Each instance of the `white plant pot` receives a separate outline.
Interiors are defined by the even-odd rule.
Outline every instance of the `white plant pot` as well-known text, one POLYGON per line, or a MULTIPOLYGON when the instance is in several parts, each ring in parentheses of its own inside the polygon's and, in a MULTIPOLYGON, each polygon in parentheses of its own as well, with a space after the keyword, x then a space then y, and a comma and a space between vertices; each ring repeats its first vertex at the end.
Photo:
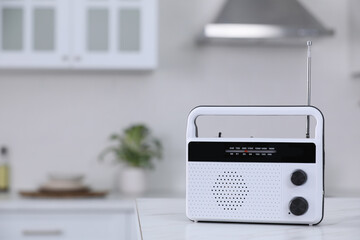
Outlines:
POLYGON ((120 192, 125 194, 126 195, 136 196, 140 195, 144 193, 146 189, 145 172, 145 170, 141 168, 131 167, 125 167, 121 169, 119 177, 119 181, 118 183, 120 192))

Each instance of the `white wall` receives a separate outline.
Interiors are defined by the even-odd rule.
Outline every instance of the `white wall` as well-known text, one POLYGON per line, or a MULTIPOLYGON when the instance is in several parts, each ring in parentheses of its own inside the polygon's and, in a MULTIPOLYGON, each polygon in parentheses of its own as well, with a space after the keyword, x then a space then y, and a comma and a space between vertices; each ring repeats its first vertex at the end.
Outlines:
MULTIPOLYGON (((59 171, 82 172, 87 175, 87 182, 98 188, 108 188, 113 186, 116 169, 114 165, 98 162, 97 158, 100 151, 110 143, 106 140, 110 133, 120 130, 135 122, 144 122, 152 128, 154 133, 162 139, 165 151, 164 158, 149 176, 152 190, 162 190, 185 191, 185 131, 187 114, 195 106, 201 104, 303 104, 305 100, 305 48, 277 47, 242 47, 217 45, 197 46, 193 40, 204 22, 210 20, 222 2, 201 0, 191 1, 160 0, 159 68, 151 73, 42 71, 28 72, 0 71, 0 143, 10 146, 13 171, 13 185, 14 189, 34 188, 44 181, 49 172, 59 171)), ((325 23, 335 29, 336 36, 320 40, 314 40, 313 55, 313 103, 323 111, 326 121, 326 189, 328 195, 360 195, 360 160, 358 154, 360 136, 359 119, 360 80, 350 79, 348 56, 347 1, 327 0, 301 1, 325 23)))

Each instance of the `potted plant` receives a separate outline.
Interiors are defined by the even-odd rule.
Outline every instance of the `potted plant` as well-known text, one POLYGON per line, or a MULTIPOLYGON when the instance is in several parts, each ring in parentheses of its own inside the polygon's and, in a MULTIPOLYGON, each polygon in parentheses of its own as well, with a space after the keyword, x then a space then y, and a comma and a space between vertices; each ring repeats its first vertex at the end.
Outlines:
POLYGON ((137 195, 145 191, 145 169, 153 168, 153 163, 152 161, 154 158, 161 159, 162 155, 162 146, 159 140, 153 137, 149 129, 143 124, 137 124, 129 127, 124 130, 123 134, 113 134, 109 137, 111 141, 115 142, 115 145, 107 148, 100 154, 100 159, 104 159, 105 155, 111 154, 117 162, 124 164, 119 177, 119 186, 121 191, 126 194, 137 195))

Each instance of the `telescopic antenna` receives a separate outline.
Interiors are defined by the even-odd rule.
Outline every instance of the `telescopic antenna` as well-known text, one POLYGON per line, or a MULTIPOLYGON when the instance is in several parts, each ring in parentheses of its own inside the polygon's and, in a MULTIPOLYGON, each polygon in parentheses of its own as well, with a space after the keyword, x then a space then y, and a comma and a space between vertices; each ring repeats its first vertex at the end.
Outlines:
MULTIPOLYGON (((312 41, 307 41, 307 105, 310 106, 311 102, 311 49, 312 41)), ((310 117, 311 116, 307 115, 306 130, 306 138, 310 138, 310 117)))

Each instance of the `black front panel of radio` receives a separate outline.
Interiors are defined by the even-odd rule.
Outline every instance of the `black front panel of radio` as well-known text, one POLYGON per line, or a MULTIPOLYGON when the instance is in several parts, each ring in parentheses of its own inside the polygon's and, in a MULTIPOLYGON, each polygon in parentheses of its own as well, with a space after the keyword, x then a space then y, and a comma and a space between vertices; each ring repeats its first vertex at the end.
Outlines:
POLYGON ((314 143, 280 143, 258 142, 190 142, 188 146, 188 161, 225 162, 265 162, 288 163, 316 163, 316 147, 314 143))

